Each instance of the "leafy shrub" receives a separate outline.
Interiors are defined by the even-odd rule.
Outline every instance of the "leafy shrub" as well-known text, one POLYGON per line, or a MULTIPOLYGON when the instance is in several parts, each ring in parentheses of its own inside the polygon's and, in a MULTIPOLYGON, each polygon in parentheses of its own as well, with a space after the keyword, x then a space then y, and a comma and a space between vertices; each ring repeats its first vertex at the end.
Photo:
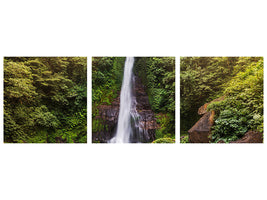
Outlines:
POLYGON ((168 113, 169 114, 163 114, 161 113, 156 115, 156 121, 160 128, 161 129, 156 129, 156 131, 155 135, 156 139, 163 138, 175 138, 175 133, 173 131, 175 128, 175 121, 174 116, 168 113))
POLYGON ((189 136, 187 134, 186 136, 182 136, 180 140, 180 143, 189 143, 189 136))
POLYGON ((219 116, 215 121, 215 123, 213 127, 212 128, 212 140, 215 142, 219 142, 217 141, 223 140, 226 142, 228 142, 236 140, 244 135, 248 130, 248 122, 247 115, 243 115, 242 112, 241 112, 236 109, 230 108, 232 109, 224 110, 222 111, 219 116))
POLYGON ((57 128, 57 127, 59 124, 59 122, 57 118, 52 113, 48 111, 47 107, 44 105, 40 106, 42 107, 37 107, 33 115, 34 115, 36 125, 39 126, 46 128, 53 128, 51 129, 57 128))
POLYGON ((22 142, 25 138, 24 133, 20 126, 17 124, 16 123, 7 112, 4 111, 4 141, 7 142, 22 142))
POLYGON ((251 63, 245 67, 245 71, 239 73, 230 81, 226 85, 224 94, 226 97, 224 101, 211 103, 208 107, 208 110, 215 110, 216 115, 215 117, 215 121, 212 132, 212 141, 217 142, 221 140, 225 142, 229 142, 240 138, 249 130, 256 130, 263 133, 263 60, 261 59, 255 63, 251 63))
POLYGON ((152 143, 175 143, 175 139, 169 138, 160 138, 158 139, 153 141, 152 143))
POLYGON ((156 119, 161 128, 158 130, 156 130, 156 138, 167 137, 175 137, 175 57, 143 57, 141 58, 136 58, 134 70, 136 75, 140 77, 144 85, 149 98, 149 102, 153 111, 158 114, 160 113, 166 116, 156 119))

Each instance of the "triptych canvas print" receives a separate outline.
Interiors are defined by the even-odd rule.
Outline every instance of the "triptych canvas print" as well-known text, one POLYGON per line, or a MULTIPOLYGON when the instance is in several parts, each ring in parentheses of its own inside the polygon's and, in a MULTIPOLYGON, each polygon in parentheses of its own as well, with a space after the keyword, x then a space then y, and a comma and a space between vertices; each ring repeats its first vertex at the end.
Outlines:
POLYGON ((87 143, 89 136, 92 143, 216 143, 263 143, 263 57, 93 57, 89 64, 86 57, 4 57, 4 143, 87 143), (91 81, 87 78, 87 72, 90 67, 91 81), (91 93, 91 99, 87 99, 87 90, 91 93), (88 81, 92 83, 92 87, 87 89, 88 81))

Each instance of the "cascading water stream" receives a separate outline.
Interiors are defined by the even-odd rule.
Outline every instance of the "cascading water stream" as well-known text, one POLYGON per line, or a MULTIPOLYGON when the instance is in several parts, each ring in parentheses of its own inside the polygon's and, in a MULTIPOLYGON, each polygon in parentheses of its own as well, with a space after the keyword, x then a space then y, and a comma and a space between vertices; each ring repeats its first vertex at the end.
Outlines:
MULTIPOLYGON (((120 108, 118 121, 117 130, 115 136, 109 141, 112 143, 131 143, 131 138, 135 137, 132 135, 137 134, 137 135, 144 134, 144 132, 140 125, 139 121, 140 117, 136 109, 136 105, 137 103, 132 91, 133 79, 133 74, 134 58, 132 57, 127 57, 125 62, 124 73, 121 91, 120 98, 120 108)), ((142 138, 138 136, 137 136, 137 138, 142 138)), ((135 142, 139 142, 141 141, 137 141, 135 142)))

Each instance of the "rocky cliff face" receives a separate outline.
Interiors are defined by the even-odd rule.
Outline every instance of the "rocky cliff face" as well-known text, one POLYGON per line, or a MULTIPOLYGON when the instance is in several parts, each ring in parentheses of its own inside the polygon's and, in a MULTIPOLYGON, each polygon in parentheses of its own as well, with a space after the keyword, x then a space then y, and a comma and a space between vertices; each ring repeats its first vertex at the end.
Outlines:
MULTIPOLYGON (((221 101, 225 98, 224 97, 220 97, 220 98, 214 100, 210 102, 205 104, 199 108, 198 113, 199 115, 203 115, 197 123, 188 131, 189 135, 189 143, 209 143, 210 141, 209 135, 211 134, 211 128, 214 122, 214 118, 215 112, 213 111, 208 112, 207 110, 207 106, 211 103, 217 101, 221 101)), ((263 133, 260 133, 256 131, 249 131, 240 139, 229 143, 263 143, 263 133)), ((224 143, 223 141, 219 141, 218 143, 224 143)))
MULTIPOLYGON (((145 91, 145 89, 141 81, 138 77, 134 77, 135 81, 133 90, 136 97, 137 104, 136 109, 140 116, 140 122, 141 128, 147 132, 148 140, 147 142, 155 140, 155 131, 158 127, 153 111, 152 111, 149 103, 148 96, 145 91)), ((109 105, 102 105, 98 106, 99 114, 95 119, 99 119, 105 128, 101 131, 93 133, 92 140, 94 142, 107 143, 115 134, 117 125, 120 106, 120 96, 118 93, 118 97, 109 105)))
POLYGON ((151 141, 155 140, 155 130, 159 128, 156 122, 155 115, 154 117, 154 113, 151 109, 148 96, 145 91, 144 85, 142 83, 140 78, 139 77, 135 77, 135 86, 134 93, 136 97, 137 104, 136 108, 138 113, 141 117, 140 121, 141 127, 141 128, 147 132, 148 140, 148 141, 153 142, 151 141))
POLYGON ((92 133, 92 141, 95 142, 105 143, 107 142, 114 136, 116 125, 118 121, 119 110, 119 106, 120 98, 118 93, 118 97, 110 104, 112 105, 101 105, 97 107, 99 113, 100 114, 95 117, 96 120, 100 120, 101 125, 104 127, 101 131, 95 132, 92 133))

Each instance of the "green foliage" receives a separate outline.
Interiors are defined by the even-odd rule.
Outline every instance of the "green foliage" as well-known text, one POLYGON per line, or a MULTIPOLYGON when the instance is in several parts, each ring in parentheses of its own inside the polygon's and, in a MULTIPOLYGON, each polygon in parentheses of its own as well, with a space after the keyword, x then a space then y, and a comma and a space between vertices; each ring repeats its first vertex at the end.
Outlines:
POLYGON ((225 100, 220 102, 214 102, 208 106, 208 110, 215 110, 216 115, 215 118, 216 119, 213 132, 213 141, 219 141, 220 138, 229 141, 235 139, 234 135, 240 137, 246 129, 253 129, 262 130, 263 126, 262 122, 263 120, 263 59, 260 57, 181 57, 180 67, 181 67, 180 79, 181 87, 181 105, 180 109, 181 117, 181 132, 186 133, 199 119, 197 112, 199 107, 208 102, 223 95, 225 96, 225 100), (225 115, 220 116, 221 111, 225 110, 232 110, 236 115, 226 117, 225 115), (257 117, 257 122, 252 120, 255 113, 257 117), (244 122, 244 117, 246 118, 246 122, 244 122))
POLYGON ((35 123, 36 125, 44 128, 49 128, 54 129, 58 127, 59 123, 59 122, 55 115, 48 111, 47 107, 44 105, 41 106, 36 108, 34 113, 33 114, 33 118, 35 119, 35 123))
POLYGON ((207 109, 216 111, 217 115, 213 129, 212 134, 212 140, 216 142, 220 140, 227 142, 235 140, 243 136, 246 131, 251 130, 256 130, 263 133, 263 59, 261 59, 256 62, 250 62, 244 67, 243 65, 244 71, 240 72, 227 83, 224 91, 224 95, 226 96, 225 100, 220 102, 215 102, 209 105, 207 109))
POLYGON ((9 142, 13 141, 16 142, 20 142, 24 140, 25 139, 24 136, 23 130, 21 128, 12 118, 5 110, 4 113, 4 123, 5 137, 5 141, 9 142))
POLYGON ((182 136, 180 142, 181 143, 189 143, 189 136, 187 134, 186 136, 182 136))
POLYGON ((151 143, 175 143, 175 139, 169 138, 160 138, 156 140, 151 143))
POLYGON ((72 116, 65 118, 66 122, 64 123, 68 124, 68 126, 64 126, 60 129, 57 129, 57 131, 54 135, 54 138, 60 138, 63 140, 64 140, 69 143, 73 143, 75 142, 82 143, 86 143, 87 141, 87 127, 83 125, 86 124, 87 116, 86 109, 84 109, 80 112, 75 113, 73 116, 72 116))
POLYGON ((212 137, 212 141, 217 142, 221 140, 225 141, 223 142, 228 142, 236 140, 241 137, 248 131, 247 124, 248 119, 246 114, 241 112, 236 109, 232 108, 228 108, 230 109, 224 110, 221 112, 219 117, 215 120, 215 125, 213 126, 212 137))
POLYGON ((38 129, 38 131, 29 133, 27 133, 27 139, 23 142, 30 143, 49 143, 50 141, 51 136, 52 132, 45 129, 38 129))
POLYGON ((104 125, 102 120, 101 119, 97 119, 93 118, 92 123, 92 132, 94 132, 103 131, 104 129, 104 125))
POLYGON ((166 113, 175 113, 175 57, 143 57, 141 58, 136 58, 135 67, 135 72, 140 78, 141 76, 142 81, 146 88, 149 98, 150 103, 153 111, 157 113, 161 112, 166 113))
POLYGON ((30 67, 24 65, 24 63, 7 62, 5 65, 4 72, 4 77, 5 75, 4 81, 5 87, 4 94, 5 98, 9 99, 13 99, 15 101, 26 101, 28 102, 33 100, 33 99, 37 94, 35 90, 37 90, 36 89, 33 84, 33 78, 31 74, 31 70, 30 67))
POLYGON ((162 113, 158 117, 157 121, 161 129, 156 130, 156 138, 169 137, 175 138, 175 57, 136 57, 135 60, 135 73, 140 77, 148 95, 150 104, 152 109, 155 113, 162 113))
POLYGON ((93 57, 92 60, 92 100, 94 107, 95 107, 100 104, 105 103, 110 104, 114 98, 116 98, 118 94, 118 91, 120 91, 121 83, 123 75, 124 57, 115 57, 117 58, 109 57, 93 57))
POLYGON ((92 129, 93 133, 104 130, 104 122, 99 119, 94 119, 98 114, 98 106, 103 104, 110 105, 114 99, 118 96, 120 91, 123 77, 123 72, 125 57, 93 57, 92 60, 92 129))
POLYGON ((163 138, 171 138, 175 139, 175 135, 173 131, 174 129, 175 131, 175 120, 174 116, 168 113, 169 114, 160 114, 156 115, 157 123, 158 124, 160 128, 158 129, 156 129, 156 131, 155 135, 156 139, 163 138))
POLYGON ((8 57, 4 59, 4 109, 5 113, 4 120, 4 138, 5 142, 45 143, 48 142, 86 142, 86 113, 86 100, 87 96, 86 91, 86 79, 87 63, 86 58, 80 57, 28 57, 8 57), (65 139, 64 134, 57 134, 63 130, 67 130, 70 139, 65 139), (83 113, 83 117, 76 118, 81 113, 83 113), (74 119, 79 121, 73 121, 74 119))
POLYGON ((224 84, 229 81, 234 74, 233 69, 239 59, 236 57, 181 57, 180 64, 180 96, 181 100, 180 104, 181 124, 181 132, 187 132, 194 124, 199 118, 197 112, 199 107, 205 103, 218 97, 221 93, 224 84))

